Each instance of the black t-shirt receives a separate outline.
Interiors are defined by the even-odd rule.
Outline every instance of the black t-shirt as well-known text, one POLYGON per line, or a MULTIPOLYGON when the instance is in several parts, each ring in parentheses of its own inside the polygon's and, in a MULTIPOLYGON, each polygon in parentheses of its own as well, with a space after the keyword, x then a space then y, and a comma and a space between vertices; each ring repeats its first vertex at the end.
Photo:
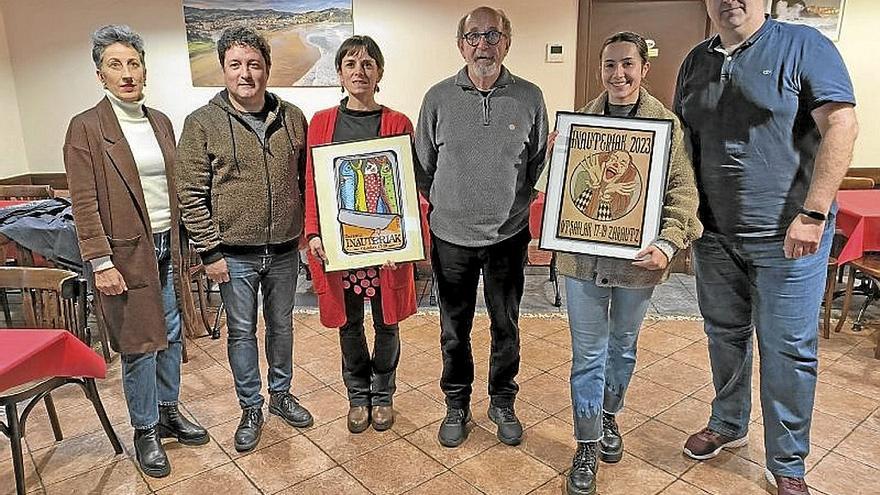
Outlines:
POLYGON ((341 101, 337 115, 335 128, 332 139, 333 142, 338 142, 379 137, 381 116, 382 109, 367 111, 350 110, 346 106, 348 99, 347 97, 341 101))

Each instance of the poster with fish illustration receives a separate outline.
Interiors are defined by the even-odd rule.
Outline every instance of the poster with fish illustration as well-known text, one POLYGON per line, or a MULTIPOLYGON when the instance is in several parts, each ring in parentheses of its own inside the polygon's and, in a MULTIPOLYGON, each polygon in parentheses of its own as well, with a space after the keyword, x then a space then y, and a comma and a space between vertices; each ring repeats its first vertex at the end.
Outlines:
POLYGON ((557 117, 558 134, 552 153, 549 169, 540 247, 546 249, 631 259, 642 249, 655 240, 659 232, 671 141, 672 122, 668 120, 612 117, 565 112, 558 112, 557 117))
POLYGON ((381 265, 388 261, 401 262, 425 259, 418 197, 413 166, 411 140, 410 135, 401 135, 312 147, 312 155, 321 235, 328 261, 324 269, 329 271, 344 270, 381 265))

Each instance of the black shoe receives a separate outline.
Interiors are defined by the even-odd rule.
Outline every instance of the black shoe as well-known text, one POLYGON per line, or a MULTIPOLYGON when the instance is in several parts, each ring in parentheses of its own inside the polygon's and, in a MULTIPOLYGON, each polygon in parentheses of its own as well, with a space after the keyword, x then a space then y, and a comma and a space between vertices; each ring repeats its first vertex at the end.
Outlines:
POLYGON ((259 441, 264 420, 261 407, 251 407, 243 410, 241 420, 236 430, 234 437, 234 445, 237 452, 246 452, 254 449, 259 441))
POLYGON ((192 446, 206 444, 209 440, 208 432, 202 427, 190 421, 180 413, 177 405, 159 405, 159 422, 157 426, 157 430, 160 438, 176 438, 179 443, 192 446))
POLYGON ((598 442, 579 442, 577 450, 572 462, 572 466, 567 478, 566 486, 568 495, 592 495, 596 494, 596 481, 598 466, 597 456, 598 442))
POLYGON ((610 463, 616 463, 621 460, 623 453, 623 441, 621 436, 613 414, 603 413, 603 434, 599 443, 600 453, 600 457, 603 462, 610 463))
POLYGON ((521 444, 523 428, 515 413, 512 405, 508 406, 495 406, 490 404, 487 412, 489 419, 493 421, 497 426, 496 436, 502 443, 513 446, 521 444))
POLYGON ((289 424, 295 427, 309 427, 313 425, 314 421, 312 415, 308 410, 298 403, 296 397, 286 392, 272 394, 270 398, 269 412, 279 416, 289 424))
POLYGON ((170 474, 171 468, 169 460, 160 440, 156 427, 146 429, 135 429, 134 434, 134 445, 138 464, 142 472, 147 475, 154 478, 163 478, 170 474))
POLYGON ((470 409, 447 408, 447 413, 439 429, 438 436, 440 444, 446 447, 457 447, 466 439, 469 433, 467 423, 471 421, 470 409))

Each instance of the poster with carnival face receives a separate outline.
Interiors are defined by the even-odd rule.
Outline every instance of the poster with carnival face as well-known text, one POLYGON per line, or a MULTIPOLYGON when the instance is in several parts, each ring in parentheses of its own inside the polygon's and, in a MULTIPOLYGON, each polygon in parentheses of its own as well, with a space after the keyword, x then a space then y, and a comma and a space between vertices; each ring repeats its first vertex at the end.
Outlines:
POLYGON ((669 156, 672 122, 667 120, 607 117, 559 111, 557 115, 557 137, 551 157, 540 247, 546 249, 631 259, 658 236, 669 156))
POLYGON ((311 149, 313 162, 320 230, 327 258, 326 271, 346 270, 381 265, 387 261, 400 262, 424 260, 419 203, 412 160, 410 135, 387 137, 317 146, 311 149))

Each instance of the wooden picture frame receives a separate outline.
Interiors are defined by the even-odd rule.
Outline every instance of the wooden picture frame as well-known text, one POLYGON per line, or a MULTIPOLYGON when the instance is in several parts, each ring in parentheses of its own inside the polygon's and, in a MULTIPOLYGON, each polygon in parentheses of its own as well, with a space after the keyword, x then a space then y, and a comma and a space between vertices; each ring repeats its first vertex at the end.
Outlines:
POLYGON ((373 266, 382 266, 387 260, 397 263, 425 260, 419 202, 413 163, 411 135, 400 135, 316 146, 311 149, 321 237, 327 259, 325 266, 326 271, 350 270, 373 266))
POLYGON ((551 155, 539 247, 543 249, 630 259, 656 239, 659 233, 668 170, 673 124, 672 120, 610 117, 569 112, 556 112, 556 129, 558 133, 551 155))
POLYGON ((765 0, 765 12, 778 21, 805 25, 813 27, 833 41, 838 41, 839 39, 845 4, 845 0, 765 0))

